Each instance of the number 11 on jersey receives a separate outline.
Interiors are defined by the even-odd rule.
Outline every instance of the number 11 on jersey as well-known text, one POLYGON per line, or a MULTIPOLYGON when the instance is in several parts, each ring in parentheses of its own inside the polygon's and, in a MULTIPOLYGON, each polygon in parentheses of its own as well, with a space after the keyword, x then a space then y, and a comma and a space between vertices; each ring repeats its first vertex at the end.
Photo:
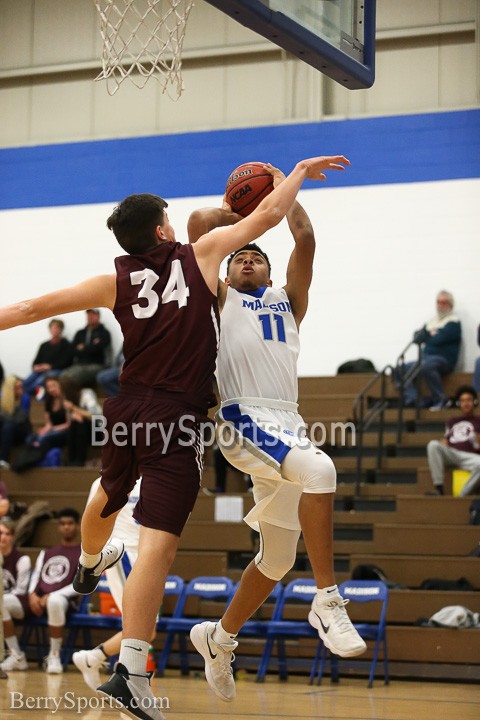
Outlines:
POLYGON ((281 315, 274 313, 273 314, 268 313, 257 316, 262 325, 263 334, 264 340, 274 340, 282 342, 286 342, 285 328, 283 318, 281 315), (276 337, 274 339, 274 328, 276 337), (274 322, 272 324, 272 316, 274 322))

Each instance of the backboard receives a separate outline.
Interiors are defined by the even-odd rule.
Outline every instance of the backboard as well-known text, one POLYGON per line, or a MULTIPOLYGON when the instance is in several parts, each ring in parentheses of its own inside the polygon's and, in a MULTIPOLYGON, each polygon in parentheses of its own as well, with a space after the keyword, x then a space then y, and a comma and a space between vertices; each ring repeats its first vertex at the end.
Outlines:
POLYGON ((375 75, 375 20, 376 0, 206 0, 211 4, 245 26, 253 30, 328 76, 347 88, 352 89, 368 88, 373 84, 375 75))

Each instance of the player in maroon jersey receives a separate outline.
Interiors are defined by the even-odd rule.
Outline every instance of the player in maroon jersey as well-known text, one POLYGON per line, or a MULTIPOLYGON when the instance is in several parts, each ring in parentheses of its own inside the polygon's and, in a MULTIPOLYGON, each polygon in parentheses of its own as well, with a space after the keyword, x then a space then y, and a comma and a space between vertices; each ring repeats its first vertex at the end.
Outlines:
POLYGON ((116 672, 99 690, 118 699, 131 716, 161 720, 162 714, 156 707, 145 670, 149 643, 163 595, 164 582, 175 555, 181 532, 196 499, 202 467, 202 444, 198 425, 208 409, 218 338, 218 312, 216 296, 219 267, 224 257, 264 234, 285 216, 305 178, 325 180, 324 170, 343 170, 348 161, 342 156, 312 158, 299 162, 287 178, 248 216, 237 223, 238 217, 231 213, 231 224, 206 234, 193 245, 179 245, 165 209, 168 204, 159 197, 146 194, 129 196, 117 207, 107 223, 127 256, 116 259, 116 275, 100 275, 73 287, 0 309, 0 330, 33 322, 57 314, 105 306, 113 311, 121 325, 125 343, 125 362, 120 381, 120 396, 105 401, 105 443, 102 454, 102 483, 82 517, 82 553, 74 585, 77 592, 90 593, 95 589, 102 571, 119 561, 124 545, 116 540, 103 547, 110 536, 116 517, 140 473, 143 477, 142 492, 134 517, 142 524, 138 558, 126 584, 123 600, 124 617, 122 646, 116 672))

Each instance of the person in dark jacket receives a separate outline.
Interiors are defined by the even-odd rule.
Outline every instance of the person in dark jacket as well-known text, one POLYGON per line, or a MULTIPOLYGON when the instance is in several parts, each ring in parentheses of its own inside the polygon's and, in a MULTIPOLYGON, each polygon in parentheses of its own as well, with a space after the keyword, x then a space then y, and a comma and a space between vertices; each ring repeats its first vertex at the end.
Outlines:
POLYGON ((31 395, 35 394, 38 388, 42 387, 46 376, 49 375, 58 375, 63 370, 71 366, 73 359, 73 350, 72 345, 67 339, 63 337, 64 324, 61 319, 54 318, 50 321, 48 326, 51 335, 51 339, 41 344, 33 362, 32 372, 24 381, 24 386, 25 392, 31 395))
POLYGON ((86 310, 87 318, 87 326, 76 333, 73 340, 74 354, 73 365, 62 373, 62 376, 71 378, 81 387, 96 387, 96 375, 107 365, 107 352, 111 343, 111 337, 109 332, 100 321, 100 309, 90 309, 86 310))
MULTIPOLYGON (((436 301, 437 307, 437 314, 420 329, 414 333, 414 342, 423 346, 420 375, 425 381, 431 393, 431 405, 430 410, 439 410, 445 406, 447 400, 443 386, 442 377, 453 371, 458 360, 461 341, 461 324, 457 315, 453 313, 454 301, 452 294, 447 291, 443 290, 438 293, 436 301)), ((409 407, 415 406, 417 397, 417 388, 414 382, 408 382, 404 387, 404 406, 409 407)), ((408 372, 414 365, 415 361, 405 363, 404 372, 408 372)))

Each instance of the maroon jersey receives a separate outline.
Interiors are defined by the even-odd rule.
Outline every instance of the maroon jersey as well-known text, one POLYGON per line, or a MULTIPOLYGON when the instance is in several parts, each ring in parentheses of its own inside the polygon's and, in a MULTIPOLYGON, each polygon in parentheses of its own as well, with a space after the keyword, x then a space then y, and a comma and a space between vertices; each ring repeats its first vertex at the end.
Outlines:
POLYGON ((475 415, 469 415, 450 418, 447 420, 445 437, 447 438, 449 446, 456 450, 461 451, 480 454, 480 446, 476 435, 480 433, 480 417, 475 415))
POLYGON ((123 332, 125 361, 120 378, 120 385, 162 389, 169 392, 187 394, 204 413, 212 397, 212 385, 219 335, 219 320, 217 299, 208 288, 199 268, 191 245, 163 242, 148 254, 121 256, 115 260, 117 275, 117 295, 114 312, 123 332))
POLYGON ((80 555, 80 545, 70 546, 58 545, 44 551, 42 566, 40 572, 40 576, 33 590, 37 595, 42 596, 61 589, 72 583, 77 567, 78 562, 80 555))
MULTIPOLYGON (((3 584, 5 593, 10 593, 16 590, 15 594, 26 596, 28 587, 29 572, 26 573, 26 577, 21 577, 21 573, 19 573, 19 565, 18 561, 23 557, 26 557, 24 553, 21 553, 18 549, 14 547, 9 555, 3 557, 3 584), (20 581, 23 587, 18 587, 20 581)), ((30 568, 30 562, 28 562, 28 568, 30 568)))

